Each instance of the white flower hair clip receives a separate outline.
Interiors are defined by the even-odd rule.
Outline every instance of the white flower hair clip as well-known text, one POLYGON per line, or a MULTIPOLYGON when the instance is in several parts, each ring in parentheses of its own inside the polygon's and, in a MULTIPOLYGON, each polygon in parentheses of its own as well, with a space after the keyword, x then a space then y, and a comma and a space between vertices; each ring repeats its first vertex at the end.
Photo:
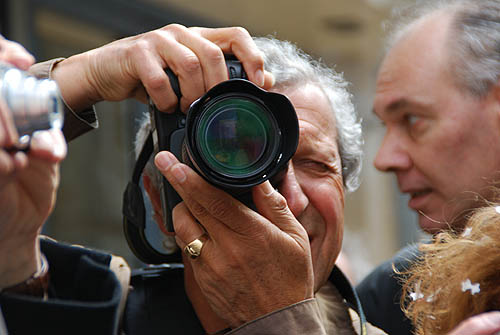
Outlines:
POLYGON ((424 298, 424 295, 421 293, 420 288, 420 282, 417 282, 415 286, 415 292, 410 293, 409 295, 412 300, 412 301, 416 301, 416 300, 424 298))
POLYGON ((466 227, 463 233, 462 232, 462 237, 467 237, 471 235, 472 229, 471 227, 466 227))
POLYGON ((471 295, 473 295, 477 293, 480 293, 480 284, 478 283, 471 283, 470 279, 467 279, 461 283, 462 287, 462 292, 467 292, 465 291, 470 290, 471 295))

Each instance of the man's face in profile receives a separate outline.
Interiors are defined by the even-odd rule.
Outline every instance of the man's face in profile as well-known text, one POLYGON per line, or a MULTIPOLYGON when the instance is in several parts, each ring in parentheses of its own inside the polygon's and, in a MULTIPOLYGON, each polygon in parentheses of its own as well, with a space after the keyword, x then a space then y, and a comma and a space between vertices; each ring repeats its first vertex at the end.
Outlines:
POLYGON ((295 216, 307 231, 310 241, 315 280, 315 292, 319 289, 327 279, 334 265, 340 250, 343 233, 344 195, 341 161, 336 141, 337 133, 334 115, 326 98, 320 89, 313 85, 307 85, 301 87, 278 92, 288 96, 296 110, 299 122, 300 135, 298 148, 290 163, 289 168, 279 188, 279 192, 284 195, 290 208, 295 216))
POLYGON ((374 112, 386 127, 385 136, 374 163, 378 170, 395 173, 401 191, 411 196, 407 206, 419 213, 419 225, 426 231, 431 233, 447 228, 450 224, 460 227, 467 209, 477 206, 476 199, 486 195, 486 188, 500 167, 500 125, 497 104, 491 93, 487 98, 480 99, 459 88, 451 71, 448 41, 450 16, 442 13, 437 13, 423 19, 396 43, 384 60, 378 76, 374 112))

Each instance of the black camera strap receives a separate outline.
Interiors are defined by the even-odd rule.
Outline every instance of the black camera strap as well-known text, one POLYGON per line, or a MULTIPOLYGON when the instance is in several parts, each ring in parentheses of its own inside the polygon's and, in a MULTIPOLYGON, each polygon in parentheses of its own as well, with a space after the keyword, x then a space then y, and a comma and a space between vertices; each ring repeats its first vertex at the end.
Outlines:
POLYGON ((154 151, 153 137, 151 132, 147 138, 142 148, 134 167, 132 179, 128 184, 124 194, 122 211, 124 232, 126 238, 129 246, 134 254, 142 261, 148 264, 157 264, 173 262, 179 262, 181 259, 180 253, 176 252, 172 254, 164 254, 157 251, 149 242, 145 234, 146 222, 146 212, 144 202, 143 191, 140 185, 140 180, 145 167, 154 151))
POLYGON ((152 134, 150 133, 142 148, 134 168, 132 179, 128 184, 124 196, 122 212, 125 217, 133 224, 139 228, 144 230, 145 224, 145 210, 142 193, 140 186, 140 178, 145 167, 154 150, 152 134))
POLYGON ((359 317, 360 329, 361 335, 367 335, 366 322, 366 318, 359 298, 356 292, 342 271, 335 265, 330 275, 329 280, 337 289, 341 295, 345 300, 346 304, 351 308, 357 313, 359 317))

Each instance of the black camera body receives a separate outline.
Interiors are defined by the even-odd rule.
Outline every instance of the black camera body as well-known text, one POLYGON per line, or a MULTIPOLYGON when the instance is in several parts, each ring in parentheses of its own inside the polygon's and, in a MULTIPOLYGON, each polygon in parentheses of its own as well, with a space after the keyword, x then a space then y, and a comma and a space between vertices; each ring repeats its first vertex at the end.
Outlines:
MULTIPOLYGON (((251 196, 250 188, 269 179, 276 187, 297 147, 299 135, 298 121, 293 105, 284 95, 263 90, 247 80, 240 62, 233 57, 227 57, 226 62, 230 79, 215 86, 193 103, 185 114, 178 109, 172 114, 161 112, 150 102, 150 110, 152 121, 152 144, 154 153, 166 150, 171 152, 182 162, 188 165, 210 183, 227 192, 251 208, 254 208, 251 196)), ((182 200, 165 178, 161 177, 159 184, 163 213, 165 229, 173 234, 172 209, 182 200)), ((142 260, 149 263, 159 263, 168 258, 141 252, 144 245, 137 247, 137 239, 129 229, 127 233, 127 220, 125 220, 127 240, 135 254, 142 260)), ((166 71, 173 89, 180 101, 181 95, 176 77, 168 68, 166 71)), ((136 210, 129 205, 129 211, 125 210, 126 201, 138 202, 137 196, 127 196, 127 191, 124 200, 124 215, 130 217, 131 212, 136 210)), ((140 174, 134 170, 134 175, 140 174)))

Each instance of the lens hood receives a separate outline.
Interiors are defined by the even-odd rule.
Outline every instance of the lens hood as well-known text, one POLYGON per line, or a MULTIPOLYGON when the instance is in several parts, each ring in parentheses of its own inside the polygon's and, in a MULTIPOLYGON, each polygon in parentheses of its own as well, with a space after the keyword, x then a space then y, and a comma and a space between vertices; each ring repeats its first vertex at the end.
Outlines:
POLYGON ((211 183, 223 189, 238 193, 272 178, 279 172, 284 169, 296 150, 299 136, 298 122, 294 107, 284 95, 263 90, 246 79, 231 79, 217 85, 192 104, 186 119, 186 132, 185 143, 190 162, 201 175, 211 183), (219 159, 214 163, 210 163, 203 151, 203 147, 209 140, 210 130, 218 136, 213 141, 221 142, 230 140, 230 147, 227 151, 255 151, 255 142, 259 141, 257 157, 245 165, 244 173, 234 169, 219 168, 222 164, 219 159), (222 136, 221 124, 228 125, 228 114, 230 118, 230 136, 222 136), (249 135, 245 143, 239 134, 246 131, 249 135), (217 124, 208 130, 202 124, 217 124), (212 121, 217 117, 221 118, 223 122, 212 121), (249 120, 256 120, 255 125, 249 124, 249 120), (258 139, 260 134, 266 140, 258 139), (264 128, 260 132, 256 128, 264 128), (249 115, 256 113, 260 116, 249 115))

